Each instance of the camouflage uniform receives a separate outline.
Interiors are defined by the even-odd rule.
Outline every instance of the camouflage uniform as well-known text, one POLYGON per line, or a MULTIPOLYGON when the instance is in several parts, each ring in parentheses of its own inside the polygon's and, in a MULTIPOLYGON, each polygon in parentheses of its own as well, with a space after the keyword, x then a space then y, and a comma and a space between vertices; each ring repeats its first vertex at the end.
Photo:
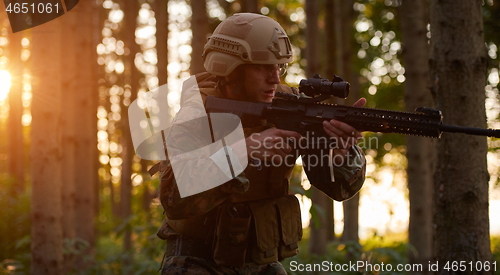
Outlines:
POLYGON ((281 263, 277 262, 261 265, 254 263, 248 263, 241 267, 229 267, 217 266, 212 262, 201 258, 186 256, 171 256, 167 258, 166 257, 162 271, 162 275, 173 274, 208 275, 282 275, 286 275, 287 273, 281 263))
MULTIPOLYGON (((169 161, 161 162, 161 176, 160 199, 168 219, 163 224, 158 233, 160 238, 172 241, 181 234, 174 231, 169 223, 207 215, 210 219, 206 218, 204 223, 187 226, 185 235, 198 235, 199 231, 207 231, 200 239, 208 239, 207 244, 213 244, 212 237, 214 224, 205 222, 211 219, 215 220, 211 214, 219 211, 221 206, 229 200, 234 200, 244 196, 251 197, 256 194, 258 200, 262 190, 252 191, 251 186, 255 187, 255 179, 262 171, 254 167, 247 167, 244 172, 233 179, 215 188, 187 197, 181 198, 169 161)), ((308 165, 306 155, 311 154, 320 154, 322 149, 313 149, 297 150, 292 156, 294 160, 298 155, 302 155, 304 167, 311 183, 328 195, 336 200, 341 201, 349 198, 356 194, 364 182, 365 164, 360 167, 334 167, 335 181, 331 181, 330 167, 320 167, 313 165, 308 165)), ((182 255, 166 255, 162 269, 162 274, 287 274, 282 265, 277 261, 263 263, 259 264, 250 260, 242 266, 236 267, 230 267, 218 265, 211 259, 182 255)), ((199 89, 204 100, 207 95, 223 96, 216 88, 216 77, 207 73, 196 75, 199 89)), ((192 127, 197 128, 195 121, 188 129, 178 129, 169 138, 176 140, 182 140, 182 144, 192 144, 194 150, 204 145, 193 133, 192 127)), ((280 172, 285 179, 286 188, 284 192, 288 193, 288 180, 293 166, 287 166, 280 172)), ((264 125, 252 128, 245 128, 245 136, 271 127, 264 125)), ((295 234, 302 235, 300 222, 296 222, 294 226, 299 228, 295 234)), ((362 157, 360 148, 353 148, 358 157, 362 157)), ((206 169, 200 162, 199 170, 206 169)), ((287 86, 280 85, 280 89, 287 89, 287 86)), ((186 105, 181 105, 181 113, 186 105)), ((293 256, 293 253, 280 258, 293 256)))
MULTIPOLYGON (((296 255, 298 251, 298 243, 302 237, 300 205, 296 197, 289 192, 289 181, 296 157, 302 156, 304 169, 311 183, 333 199, 341 201, 352 197, 363 186, 365 165, 363 154, 357 146, 351 147, 350 151, 354 165, 333 166, 330 148, 295 148, 280 164, 249 158, 241 155, 231 156, 231 150, 240 150, 224 144, 225 137, 234 142, 233 137, 218 132, 218 127, 207 126, 215 121, 204 114, 203 102, 208 95, 223 97, 217 86, 217 76, 224 81, 242 64, 250 64, 270 66, 281 71, 282 66, 293 61, 292 47, 284 29, 274 20, 266 16, 249 13, 232 15, 222 22, 208 39, 203 52, 204 66, 207 72, 196 76, 197 84, 193 85, 193 77, 184 83, 180 109, 166 140, 169 160, 161 163, 161 176, 160 199, 167 216, 158 233, 159 237, 167 240, 167 250, 162 274, 287 274, 278 261, 296 255), (326 156, 327 163, 323 165, 314 162, 309 156, 326 156), (247 161, 253 164, 243 169, 247 161), (221 182, 226 182, 214 188, 209 188, 221 182)), ((261 125, 251 125, 244 121, 244 137, 238 129, 232 133, 240 134, 236 141, 274 126, 262 121, 261 125)), ((238 74, 239 78, 232 78, 229 82, 237 93, 242 87, 245 74, 238 74)), ((294 92, 284 85, 277 85, 275 92, 294 92)))

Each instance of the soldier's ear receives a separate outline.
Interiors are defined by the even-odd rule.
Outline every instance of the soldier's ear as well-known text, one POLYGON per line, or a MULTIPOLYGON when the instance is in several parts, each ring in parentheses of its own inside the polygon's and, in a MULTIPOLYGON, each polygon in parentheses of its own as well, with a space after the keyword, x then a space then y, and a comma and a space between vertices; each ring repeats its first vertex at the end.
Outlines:
POLYGON ((230 83, 235 81, 242 76, 245 72, 245 65, 240 65, 227 76, 225 77, 226 83, 230 83))
POLYGON ((245 69, 244 70, 244 65, 240 65, 234 70, 228 76, 224 77, 220 83, 220 87, 223 92, 234 94, 238 93, 241 89, 243 84, 245 69))

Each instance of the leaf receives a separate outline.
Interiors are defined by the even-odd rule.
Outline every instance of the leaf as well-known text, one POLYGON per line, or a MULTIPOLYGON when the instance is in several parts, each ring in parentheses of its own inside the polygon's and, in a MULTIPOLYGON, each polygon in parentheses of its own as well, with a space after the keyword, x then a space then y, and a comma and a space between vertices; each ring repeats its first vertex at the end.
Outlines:
POLYGON ((316 228, 320 228, 321 224, 321 221, 325 219, 326 217, 326 213, 324 209, 319 205, 315 203, 313 203, 311 209, 310 207, 311 219, 314 223, 314 225, 316 228))

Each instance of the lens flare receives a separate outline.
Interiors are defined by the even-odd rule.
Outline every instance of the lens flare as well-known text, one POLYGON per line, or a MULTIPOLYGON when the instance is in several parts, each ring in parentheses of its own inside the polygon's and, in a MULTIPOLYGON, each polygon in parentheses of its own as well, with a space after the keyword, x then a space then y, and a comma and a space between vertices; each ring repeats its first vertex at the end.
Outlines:
POLYGON ((5 70, 0 70, 0 101, 4 101, 6 99, 10 89, 11 83, 11 77, 9 72, 5 70))

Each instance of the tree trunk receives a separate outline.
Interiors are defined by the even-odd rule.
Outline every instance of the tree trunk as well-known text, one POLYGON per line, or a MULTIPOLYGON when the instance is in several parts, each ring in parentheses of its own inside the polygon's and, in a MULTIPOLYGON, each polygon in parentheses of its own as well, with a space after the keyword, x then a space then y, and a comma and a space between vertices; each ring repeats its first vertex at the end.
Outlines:
MULTIPOLYGON (((333 1, 327 1, 324 5, 325 15, 324 40, 318 47, 320 51, 324 53, 325 59, 321 58, 320 61, 325 60, 324 68, 322 77, 326 78, 331 79, 335 73, 336 56, 336 52, 330 49, 335 49, 335 35, 334 8, 333 1)), ((325 213, 328 218, 329 219, 325 219, 326 237, 328 241, 332 241, 336 238, 335 234, 334 211, 334 205, 333 200, 329 199, 324 202, 325 206, 325 213)))
MULTIPOLYGON (((78 86, 73 86, 78 80, 76 75, 80 68, 77 55, 79 50, 76 42, 78 38, 76 32, 79 23, 73 12, 59 19, 62 23, 63 33, 67 33, 66 50, 60 53, 64 64, 65 75, 61 80, 62 98, 61 109, 65 114, 60 116, 61 134, 61 163, 62 185, 61 194, 63 214, 62 217, 62 232, 64 241, 73 241, 75 238, 75 221, 75 202, 76 196, 75 192, 76 182, 76 165, 77 159, 76 150, 76 140, 77 110, 76 93, 78 93, 78 86)), ((63 269, 65 274, 70 272, 73 267, 75 256, 72 252, 64 255, 63 269)))
POLYGON ((344 226, 342 235, 341 240, 344 242, 350 242, 359 243, 359 203, 360 197, 359 199, 359 193, 354 196, 348 200, 343 202, 344 226))
MULTIPOLYGON (((99 168, 102 167, 99 161, 99 156, 100 152, 97 146, 94 146, 92 150, 92 165, 94 168, 93 178, 94 206, 94 211, 95 215, 99 215, 100 209, 100 198, 99 194, 100 190, 100 177, 98 173, 99 168)), ((94 125, 97 125, 97 117, 94 115, 99 106, 100 96, 99 90, 100 90, 100 77, 102 74, 103 68, 96 62, 92 62, 92 78, 93 80, 91 84, 94 95, 91 102, 91 108, 94 112, 93 121, 94 119, 94 125)), ((91 18, 92 18, 92 44, 97 45, 101 42, 101 31, 102 13, 98 1, 91 1, 93 10, 91 18)), ((97 228, 95 231, 95 239, 99 238, 97 228)), ((98 55, 94 52, 93 52, 96 59, 98 55)), ((97 145, 97 144, 94 138, 94 144, 97 145)))
MULTIPOLYGON (((140 87, 140 73, 135 64, 135 57, 141 51, 140 47, 135 41, 135 30, 137 27, 137 18, 140 7, 138 2, 130 1, 124 2, 124 16, 123 25, 125 45, 129 49, 129 53, 125 60, 126 65, 124 74, 125 80, 125 84, 130 86, 130 102, 132 102, 137 98, 137 94, 140 87)), ((132 210, 132 168, 134 153, 128 121, 128 105, 121 106, 121 112, 122 110, 120 125, 122 133, 121 139, 122 151, 121 156, 122 162, 120 193, 120 209, 121 217, 123 222, 130 218, 132 210)), ((133 252, 132 234, 131 227, 127 226, 124 233, 123 247, 126 257, 124 260, 124 267, 129 266, 133 260, 132 256, 133 252)))
POLYGON ((168 23, 169 19, 168 14, 168 0, 155 0, 153 7, 155 13, 157 33, 156 34, 157 41, 156 45, 158 62, 157 63, 158 78, 159 82, 159 86, 166 84, 168 76, 167 74, 168 56, 168 23))
MULTIPOLYGON (((471 262, 492 260, 489 235, 488 196, 488 175, 486 163, 487 143, 484 137, 444 133, 438 142, 437 163, 434 186, 434 199, 435 207, 434 226, 435 230, 434 243, 435 255, 440 264, 453 261, 462 261, 471 262)), ((465 1, 442 0, 440 1, 431 1, 431 73, 432 91, 435 92, 437 108, 443 111, 445 124, 465 125, 475 127, 486 128, 485 104, 485 91, 487 64, 488 59, 484 43, 481 0, 465 1)), ((468 269, 467 274, 492 274, 491 271, 477 271, 468 269)), ((451 274, 440 266, 441 274, 451 274)))
POLYGON ((218 0, 216 1, 220 4, 218 5, 223 8, 224 12, 227 16, 232 15, 235 11, 233 9, 234 5, 226 0, 218 0))
POLYGON ((323 43, 320 44, 321 50, 324 54, 324 58, 321 59, 325 61, 324 66, 324 71, 322 71, 322 76, 331 80, 334 74, 341 74, 337 70, 337 66, 336 64, 337 60, 336 33, 337 27, 336 25, 340 19, 336 18, 335 8, 334 1, 326 1, 324 5, 325 19, 324 36, 323 43))
POLYGON ((86 241, 89 247, 81 252, 75 260, 74 266, 76 270, 86 270, 93 264, 92 260, 95 254, 96 230, 94 221, 96 216, 95 206, 97 198, 96 193, 97 182, 95 176, 97 172, 95 168, 96 154, 96 136, 97 127, 96 114, 97 96, 95 70, 96 55, 95 50, 96 46, 93 42, 93 15, 96 11, 92 1, 80 1, 66 16, 73 16, 74 30, 77 34, 74 41, 75 47, 75 62, 78 66, 72 76, 73 80, 71 85, 74 92, 75 110, 75 116, 73 122, 77 127, 78 134, 75 135, 75 173, 74 177, 75 187, 75 237, 86 241))
POLYGON ((207 40, 207 35, 209 32, 208 17, 207 13, 206 4, 204 0, 191 0, 192 17, 191 19, 192 39, 191 44, 192 48, 190 70, 190 74, 192 75, 203 72, 205 71, 204 67, 204 63, 202 57, 203 50, 207 40))
POLYGON ((317 0, 305 0, 306 24, 307 28, 305 31, 305 36, 307 46, 305 50, 305 57, 307 61, 306 72, 306 77, 312 77, 314 73, 319 72, 320 68, 320 64, 318 56, 319 44, 319 38, 318 23, 319 5, 317 0))
MULTIPOLYGON (((406 154, 408 161, 407 171, 410 207, 409 230, 409 243, 416 248, 417 254, 412 253, 408 256, 415 263, 425 264, 432 258, 432 195, 435 143, 432 139, 414 136, 406 136, 406 154)), ((428 89, 429 65, 428 67, 429 49, 427 34, 428 14, 428 3, 423 1, 403 1, 399 9, 402 33, 403 51, 403 60, 405 64, 405 96, 406 110, 412 112, 418 107, 430 107, 434 105, 431 93, 428 89)))
MULTIPOLYGON (((156 36, 157 41, 156 46, 158 63, 157 61, 157 76, 159 80, 159 87, 167 83, 168 75, 167 71, 168 61, 168 0, 156 0, 153 4, 153 9, 155 13, 157 31, 156 36)), ((149 211, 151 203, 158 193, 154 188, 152 182, 148 180, 149 175, 148 171, 151 161, 142 159, 141 161, 142 173, 145 177, 143 184, 144 191, 142 205, 144 211, 149 211)), ((170 121, 170 118, 164 118, 169 121, 170 121)))
POLYGON ((31 274, 40 274, 55 275, 62 274, 62 266, 63 256, 62 252, 61 199, 61 161, 60 132, 64 129, 60 129, 61 103, 61 89, 60 85, 61 73, 61 62, 60 53, 62 49, 62 35, 61 20, 54 20, 32 29, 33 78, 37 80, 33 84, 33 90, 31 136, 31 167, 32 183, 31 216, 32 223, 31 230, 31 274))
POLYGON ((334 65, 335 70, 332 75, 329 75, 328 78, 332 78, 334 73, 341 76, 341 77, 345 77, 346 72, 344 69, 344 64, 343 59, 345 42, 343 38, 343 32, 345 29, 344 25, 346 24, 343 17, 343 6, 341 0, 334 0, 331 4, 333 9, 331 14, 333 19, 333 33, 332 31, 333 39, 333 43, 331 46, 330 51, 333 52, 334 60, 334 65))
POLYGON ((240 1, 241 5, 241 12, 256 13, 260 13, 258 6, 258 0, 242 0, 244 1, 240 1))
MULTIPOLYGON (((314 254, 323 255, 326 253, 326 246, 328 242, 328 221, 333 219, 333 215, 329 216, 333 211, 331 199, 314 187, 312 187, 311 199, 313 204, 319 206, 325 213, 325 217, 318 216, 321 222, 317 227, 312 219, 310 225, 311 232, 310 235, 309 251, 314 254)), ((313 74, 319 72, 320 63, 318 56, 318 45, 319 41, 318 36, 318 21, 319 5, 316 0, 306 0, 306 22, 307 26, 306 35, 306 46, 305 53, 307 61, 306 73, 307 77, 312 77, 313 74)))
MULTIPOLYGON (((132 183, 131 179, 132 169, 132 160, 134 152, 133 148, 131 148, 131 142, 127 141, 128 137, 124 137, 121 139, 122 143, 122 150, 121 157, 123 161, 122 166, 121 174, 120 197, 120 210, 122 222, 129 222, 128 220, 132 213, 132 183)), ((129 268, 132 263, 133 259, 133 248, 131 226, 127 225, 124 230, 123 239, 123 248, 124 256, 123 261, 124 269, 129 268)), ((126 274, 131 274, 127 272, 126 274)))
MULTIPOLYGON (((359 86, 357 83, 358 80, 352 66, 352 58, 353 54, 352 49, 353 25, 354 19, 353 0, 342 1, 336 0, 333 1, 334 11, 334 23, 335 29, 334 33, 335 43, 332 48, 336 56, 335 60, 336 68, 335 73, 351 84, 351 92, 349 98, 345 100, 338 99, 337 102, 342 104, 351 105, 358 99, 358 91, 355 87, 359 86)), ((344 227, 341 239, 344 242, 359 242, 359 194, 357 194, 349 200, 343 202, 344 227)), ((329 75, 329 78, 334 77, 329 75)))

